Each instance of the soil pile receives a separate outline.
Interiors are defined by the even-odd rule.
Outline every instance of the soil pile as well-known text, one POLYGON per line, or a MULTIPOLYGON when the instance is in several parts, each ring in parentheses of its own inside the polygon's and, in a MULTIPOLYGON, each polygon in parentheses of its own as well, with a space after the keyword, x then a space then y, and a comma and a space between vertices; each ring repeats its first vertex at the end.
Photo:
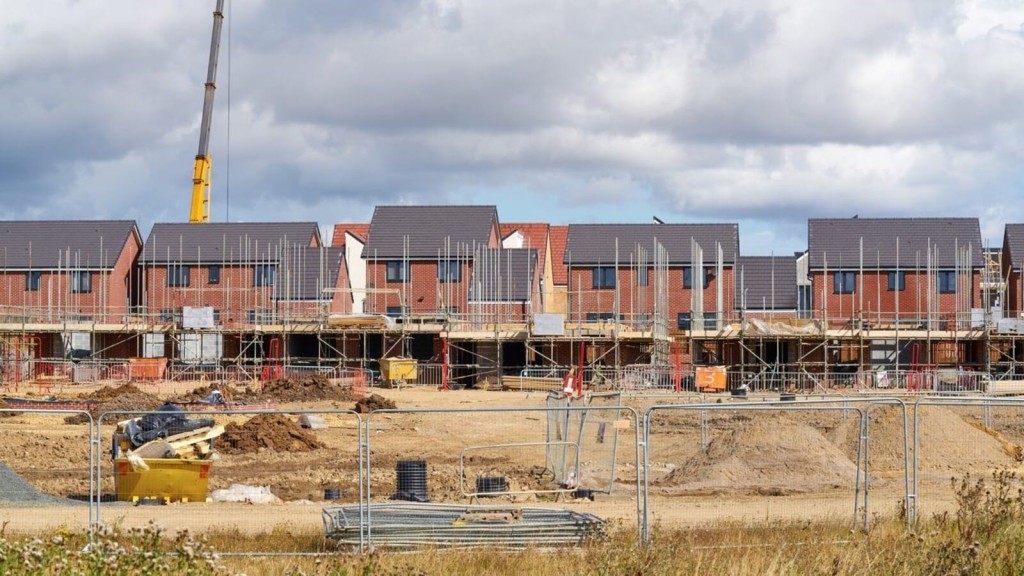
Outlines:
MULTIPOLYGON (((139 390, 131 385, 125 385, 114 390, 125 390, 122 394, 118 395, 94 405, 89 411, 94 419, 107 412, 117 411, 136 412, 154 411, 165 403, 156 396, 139 390)), ((65 424, 81 424, 88 423, 88 418, 83 414, 75 414, 65 417, 65 424)), ((116 421, 132 417, 127 415, 115 417, 116 421)))
MULTIPOLYGON (((0 418, 10 417, 17 416, 19 413, 9 412, 0 412, 0 418)), ((9 406, 0 398, 0 409, 5 409, 9 406)))
POLYGON ((333 383, 325 377, 315 375, 309 378, 300 380, 287 379, 287 378, 268 382, 263 385, 262 396, 279 401, 292 402, 332 400, 352 400, 350 389, 344 388, 333 383))
POLYGON ((707 449, 690 458, 663 479, 653 483, 667 492, 750 490, 761 493, 778 495, 827 488, 852 488, 857 474, 856 465, 834 444, 815 428, 780 414, 754 416, 736 415, 732 417, 733 425, 717 434, 710 442, 707 449))
POLYGON ((252 454, 264 449, 281 452, 305 452, 325 447, 314 435, 301 428, 297 422, 281 414, 259 414, 241 425, 234 423, 227 424, 224 434, 215 440, 215 449, 224 454, 252 454))
POLYGON ((85 400, 95 400, 103 402, 109 401, 117 397, 129 394, 143 394, 144 392, 133 384, 125 384, 117 387, 109 386, 104 386, 88 394, 81 397, 85 400))
POLYGON ((379 409, 393 409, 397 408, 396 402, 375 394, 371 394, 369 397, 363 398, 357 401, 353 409, 356 413, 366 414, 379 409))
POLYGON ((207 397, 215 390, 219 391, 223 396, 227 402, 251 402, 258 399, 258 394, 250 388, 241 389, 225 384, 220 384, 214 383, 209 385, 196 388, 189 392, 181 395, 172 400, 177 403, 187 403, 198 402, 207 397))

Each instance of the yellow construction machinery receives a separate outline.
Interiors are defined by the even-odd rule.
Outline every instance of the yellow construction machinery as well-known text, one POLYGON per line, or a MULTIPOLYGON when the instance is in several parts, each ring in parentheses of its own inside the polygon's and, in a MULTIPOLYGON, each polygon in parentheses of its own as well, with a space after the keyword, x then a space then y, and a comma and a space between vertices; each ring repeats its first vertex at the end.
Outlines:
POLYGON ((209 142, 218 58, 223 15, 224 0, 217 0, 216 8, 213 14, 214 19, 207 77, 205 88, 204 102, 201 122, 199 147, 195 160, 189 223, 205 223, 209 221, 209 210, 210 174, 212 158, 209 153, 209 142))

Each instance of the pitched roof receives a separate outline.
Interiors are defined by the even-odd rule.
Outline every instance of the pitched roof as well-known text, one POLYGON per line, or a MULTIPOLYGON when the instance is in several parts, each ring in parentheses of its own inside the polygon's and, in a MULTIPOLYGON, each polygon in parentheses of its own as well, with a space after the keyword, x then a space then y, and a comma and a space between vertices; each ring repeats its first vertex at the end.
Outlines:
POLYGON ((518 231, 524 238, 523 248, 536 248, 539 250, 543 250, 547 241, 548 233, 550 225, 546 223, 501 223, 500 228, 501 238, 503 241, 509 237, 513 233, 518 231))
POLYGON ((721 244, 724 264, 732 264, 738 255, 739 247, 738 224, 719 224, 689 223, 684 224, 586 224, 570 225, 567 245, 564 256, 564 263, 573 265, 612 264, 616 259, 616 240, 618 240, 618 261, 624 265, 637 260, 638 246, 646 250, 648 261, 653 263, 655 240, 666 248, 669 264, 689 264, 692 258, 691 238, 703 249, 705 263, 714 261, 716 242, 721 244))
POLYGON ((368 237, 370 225, 366 223, 346 224, 340 223, 334 225, 332 237, 332 247, 341 247, 345 245, 346 232, 352 234, 363 241, 364 245, 368 237))
POLYGON ((488 249, 478 250, 475 255, 469 297, 470 302, 527 302, 531 299, 539 250, 532 248, 521 249, 488 249))
POLYGON ((494 226, 497 221, 497 210, 495 206, 464 205, 460 206, 380 206, 376 207, 371 223, 368 242, 363 251, 363 258, 389 258, 436 259, 440 255, 454 257, 464 255, 468 258, 476 247, 487 246, 494 226))
POLYGON ((755 310, 795 310, 797 306, 797 256, 743 256, 737 259, 734 276, 736 284, 736 309, 744 308, 755 310))
POLYGON ((275 300, 332 300, 334 292, 324 292, 325 288, 335 288, 344 255, 344 248, 317 248, 295 245, 292 249, 288 250, 278 264, 275 281, 275 300))
POLYGON ((141 244, 141 237, 135 222, 131 220, 80 220, 76 221, 0 221, 0 261, 5 268, 55 269, 68 266, 89 269, 106 269, 114 266, 126 241, 133 235, 141 244))
POLYGON ((275 261, 281 258, 284 251, 296 246, 320 246, 319 226, 314 222, 276 222, 272 223, 207 223, 203 224, 175 223, 155 224, 146 241, 140 258, 141 262, 213 262, 230 263, 268 261, 275 261))
POLYGON ((1012 224, 1007 223, 1004 229, 1004 243, 1008 250, 1009 261, 1008 264, 1012 267, 1018 269, 1024 265, 1024 224, 1020 224, 1016 223, 1012 224))
POLYGON ((954 268, 957 261, 957 249, 969 249, 972 267, 979 268, 984 265, 980 227, 978 218, 848 218, 844 219, 809 219, 808 227, 809 268, 851 268, 861 266, 861 242, 863 238, 863 263, 865 267, 894 268, 898 266, 902 268, 927 267, 929 248, 932 252, 932 265, 939 268, 954 268))
POLYGON ((552 258, 552 281, 554 285, 564 286, 568 284, 569 271, 564 261, 564 256, 568 239, 569 230, 569 226, 563 225, 552 225, 549 230, 552 258))

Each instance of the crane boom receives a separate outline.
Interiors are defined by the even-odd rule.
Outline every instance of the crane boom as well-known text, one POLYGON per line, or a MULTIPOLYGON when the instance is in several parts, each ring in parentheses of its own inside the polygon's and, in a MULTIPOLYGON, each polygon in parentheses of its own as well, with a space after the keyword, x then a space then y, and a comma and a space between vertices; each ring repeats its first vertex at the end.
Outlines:
POLYGON ((209 221, 209 210, 210 172, 212 159, 209 153, 209 141, 212 118, 216 76, 222 25, 224 0, 217 0, 215 8, 207 78, 205 85, 205 90, 200 132, 199 148, 195 160, 189 223, 204 223, 209 221))

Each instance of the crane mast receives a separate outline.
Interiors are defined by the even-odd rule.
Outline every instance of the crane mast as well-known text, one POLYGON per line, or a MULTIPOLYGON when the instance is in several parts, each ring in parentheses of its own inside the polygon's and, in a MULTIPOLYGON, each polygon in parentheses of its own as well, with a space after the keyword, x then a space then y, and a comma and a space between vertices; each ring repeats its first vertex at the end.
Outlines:
POLYGON ((209 221, 209 210, 210 174, 212 158, 209 153, 209 141, 213 109, 216 75, 223 18, 223 10, 224 0, 217 0, 215 7, 209 60, 200 131, 199 147, 195 160, 189 223, 204 223, 209 221))

